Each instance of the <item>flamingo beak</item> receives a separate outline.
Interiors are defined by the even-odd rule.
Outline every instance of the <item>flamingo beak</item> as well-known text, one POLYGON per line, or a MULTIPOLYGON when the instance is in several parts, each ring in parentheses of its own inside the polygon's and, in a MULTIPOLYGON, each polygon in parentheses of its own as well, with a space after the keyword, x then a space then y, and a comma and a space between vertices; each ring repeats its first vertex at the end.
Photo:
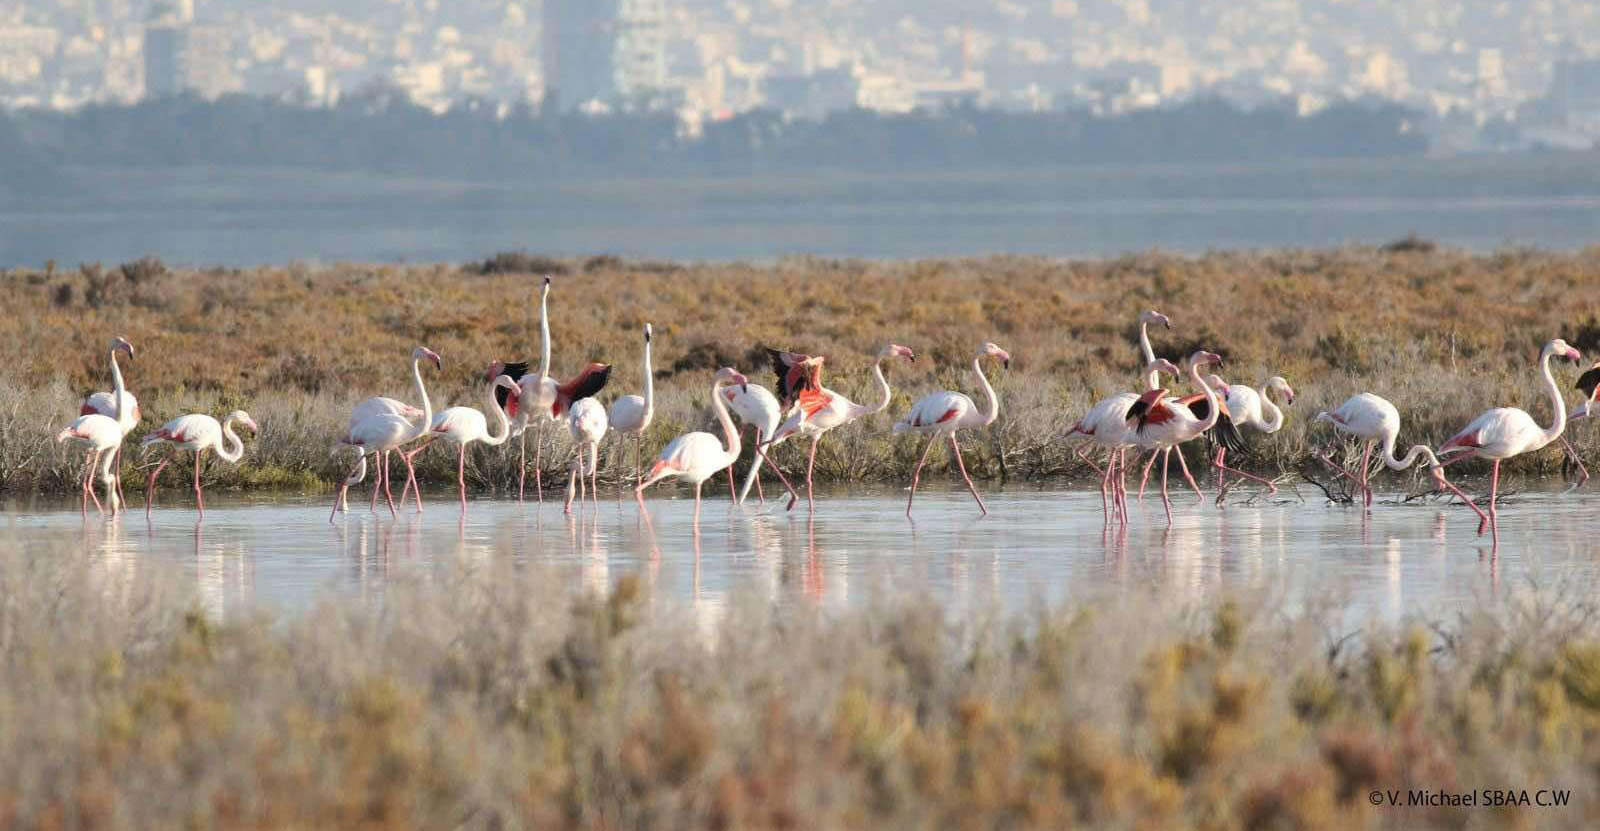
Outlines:
POLYGON ((1575 348, 1569 348, 1568 357, 1576 363, 1581 361, 1581 356, 1579 351, 1575 348))

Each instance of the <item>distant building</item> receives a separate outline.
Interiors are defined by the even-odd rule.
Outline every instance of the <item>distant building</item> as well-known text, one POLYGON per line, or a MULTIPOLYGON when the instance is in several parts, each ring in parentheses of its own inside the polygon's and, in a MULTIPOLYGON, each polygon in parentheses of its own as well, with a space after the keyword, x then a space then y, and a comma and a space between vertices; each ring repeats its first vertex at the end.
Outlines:
POLYGON ((543 58, 546 100, 561 110, 622 102, 632 104, 662 99, 667 87, 666 38, 667 17, 663 0, 544 0, 543 58))
POLYGON ((860 87, 852 72, 848 68, 824 69, 807 75, 780 75, 766 77, 763 82, 763 94, 768 106, 781 112, 787 116, 811 119, 821 119, 831 112, 850 109, 856 106, 860 87))
POLYGON ((617 93, 623 98, 638 101, 660 94, 667 86, 666 41, 666 12, 663 0, 620 0, 616 25, 616 36, 613 54, 613 74, 617 93))
POLYGON ((181 4, 167 0, 159 0, 151 5, 145 20, 143 47, 145 97, 151 99, 167 98, 182 94, 186 90, 188 76, 186 60, 189 49, 190 25, 191 20, 181 4))

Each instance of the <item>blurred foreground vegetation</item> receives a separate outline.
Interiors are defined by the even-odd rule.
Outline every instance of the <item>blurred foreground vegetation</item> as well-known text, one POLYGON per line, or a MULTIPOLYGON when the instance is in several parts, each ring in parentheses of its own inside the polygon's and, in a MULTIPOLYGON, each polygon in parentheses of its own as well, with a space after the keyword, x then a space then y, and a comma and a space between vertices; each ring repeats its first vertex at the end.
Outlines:
MULTIPOLYGON (((647 440, 653 449, 687 429, 715 429, 707 401, 710 370, 732 364, 766 385, 762 345, 829 355, 828 384, 861 402, 874 400, 869 358, 887 339, 912 347, 920 359, 885 365, 896 394, 890 412, 827 437, 817 460, 819 479, 849 481, 906 477, 919 449, 916 436, 891 437, 888 428, 916 397, 939 388, 976 392, 969 359, 980 340, 994 340, 1012 352, 1012 370, 992 373, 1003 404, 999 423, 966 443, 975 476, 1020 479, 1093 475, 1074 455, 1064 433, 1095 399, 1135 386, 1137 312, 1152 307, 1171 315, 1175 328, 1152 333, 1159 354, 1177 359, 1201 347, 1223 354, 1226 379, 1255 385, 1274 373, 1286 376, 1300 394, 1282 433, 1250 436, 1255 453, 1235 462, 1267 474, 1312 469, 1310 451, 1332 440, 1326 424, 1311 430, 1311 417, 1359 390, 1393 399, 1404 417, 1401 444, 1440 442, 1488 406, 1522 406, 1544 423, 1550 416, 1533 368, 1542 343, 1560 335, 1591 357, 1600 354, 1600 258, 1594 250, 1572 253, 1511 250, 1475 256, 1410 238, 1382 248, 1215 253, 1194 257, 1151 253, 1087 262, 1025 257, 875 262, 797 258, 759 265, 556 259, 515 252, 464 265, 294 265, 243 270, 170 268, 159 261, 0 271, 8 312, 0 321, 8 358, 0 369, 0 489, 68 491, 82 459, 51 442, 87 391, 110 388, 104 344, 115 333, 130 338, 140 352, 124 371, 146 417, 134 439, 177 414, 247 408, 263 426, 239 467, 211 463, 211 487, 320 488, 349 460, 329 455, 353 402, 380 392, 413 401, 407 355, 420 342, 444 355, 444 372, 424 371, 435 406, 482 405, 481 375, 490 358, 537 358, 537 288, 540 274, 554 274, 551 302, 555 373, 566 378, 591 359, 617 365, 604 399, 641 390, 640 327, 654 323, 657 415, 647 440)), ((516 480, 514 450, 477 448, 469 458, 469 485, 499 489, 516 480)), ((418 458, 426 481, 454 483, 454 455, 440 448, 418 458)), ((553 425, 544 434, 546 476, 562 469, 569 444, 564 425, 553 425)), ((1514 459, 1510 471, 1544 475, 1560 471, 1559 449, 1514 459)), ((1571 437, 1587 453, 1600 448, 1589 423, 1578 422, 1571 437)), ((791 442, 776 457, 794 470, 805 448, 791 442)), ((1558 364, 1557 379, 1569 391, 1577 371, 1558 364)), ((127 452, 128 473, 149 462, 127 452)))

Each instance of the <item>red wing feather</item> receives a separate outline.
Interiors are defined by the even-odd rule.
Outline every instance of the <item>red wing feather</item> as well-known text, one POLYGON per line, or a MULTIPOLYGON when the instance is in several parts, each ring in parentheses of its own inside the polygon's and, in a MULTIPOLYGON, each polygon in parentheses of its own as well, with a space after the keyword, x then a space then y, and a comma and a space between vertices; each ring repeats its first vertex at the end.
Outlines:
POLYGON ((574 400, 596 396, 607 383, 612 366, 600 363, 591 363, 575 377, 566 383, 558 386, 557 397, 552 406, 552 415, 559 418, 574 400))
POLYGON ((832 401, 832 397, 815 389, 806 389, 801 391, 798 397, 798 403, 808 418, 828 405, 832 401))
POLYGON ((960 408, 952 407, 945 412, 937 421, 937 423, 944 423, 956 417, 960 411, 960 408))

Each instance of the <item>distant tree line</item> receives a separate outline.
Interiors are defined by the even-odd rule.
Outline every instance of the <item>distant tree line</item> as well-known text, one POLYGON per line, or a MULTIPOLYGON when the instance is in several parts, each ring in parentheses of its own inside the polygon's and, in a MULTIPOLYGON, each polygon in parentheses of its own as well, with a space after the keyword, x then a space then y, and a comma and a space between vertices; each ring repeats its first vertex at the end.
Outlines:
POLYGON ((505 112, 492 103, 468 102, 440 115, 413 104, 393 89, 375 88, 347 96, 332 108, 310 108, 276 99, 237 95, 211 101, 182 97, 125 105, 94 105, 70 112, 24 110, 0 115, 0 193, 42 191, 64 186, 63 172, 75 166, 141 168, 192 165, 314 168, 442 177, 543 179, 598 175, 683 175, 831 169, 874 171, 1088 164, 1239 162, 1310 158, 1402 156, 1426 151, 1418 114, 1396 104, 1346 101, 1302 117, 1287 103, 1245 109, 1215 98, 1101 118, 1084 111, 1017 113, 975 108, 890 114, 861 110, 838 112, 818 121, 790 120, 772 111, 756 111, 707 125, 701 135, 685 136, 673 114, 556 115, 524 107, 505 112))

